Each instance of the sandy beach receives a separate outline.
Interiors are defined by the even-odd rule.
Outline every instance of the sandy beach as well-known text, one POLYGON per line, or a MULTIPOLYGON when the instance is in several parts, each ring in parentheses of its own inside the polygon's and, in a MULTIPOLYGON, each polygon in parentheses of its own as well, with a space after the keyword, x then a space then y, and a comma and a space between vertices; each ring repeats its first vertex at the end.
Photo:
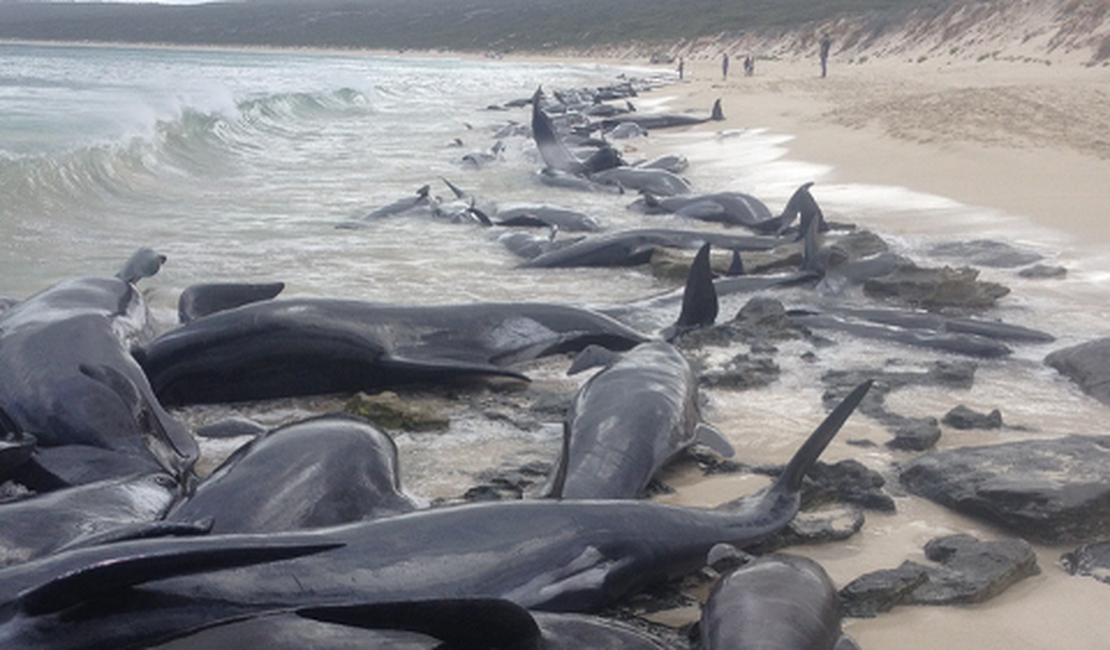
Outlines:
POLYGON ((754 76, 743 76, 736 61, 727 79, 722 79, 719 60, 685 62, 684 81, 667 91, 676 93, 676 107, 706 109, 720 96, 727 120, 708 127, 718 129, 765 128, 794 137, 787 145, 789 157, 833 166, 830 181, 893 185, 950 198, 965 204, 995 208, 1074 235, 1076 246, 1104 247, 1110 244, 1110 89, 1110 68, 1002 61, 927 60, 923 62, 891 59, 854 64, 832 60, 827 78, 821 78, 817 57, 798 60, 757 60, 754 76))

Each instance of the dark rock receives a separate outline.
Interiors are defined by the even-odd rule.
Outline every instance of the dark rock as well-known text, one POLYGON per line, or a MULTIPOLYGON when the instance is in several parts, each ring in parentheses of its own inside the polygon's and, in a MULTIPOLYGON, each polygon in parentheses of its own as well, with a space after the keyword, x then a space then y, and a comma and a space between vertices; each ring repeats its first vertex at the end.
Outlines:
POLYGON ((1102 582, 1110 583, 1110 541, 1102 541, 1095 543, 1084 545, 1072 551, 1061 556, 1061 562, 1066 571, 1072 575, 1090 576, 1102 582))
POLYGON ((753 339, 785 339, 798 338, 799 330, 791 321, 782 303, 776 299, 763 297, 756 297, 749 300, 739 311, 734 319, 734 324, 753 339))
POLYGON ((998 524, 1024 537, 1046 544, 1092 541, 1110 533, 1110 436, 1073 436, 1053 440, 1037 440, 936 451, 911 460, 901 467, 900 480, 909 491, 962 513, 998 524))
POLYGON ((931 540, 925 547, 926 557, 942 566, 928 566, 908 561, 897 568, 868 573, 845 586, 840 592, 843 609, 848 616, 870 617, 889 610, 899 604, 939 605, 983 602, 999 594, 1017 581, 1040 572, 1033 549, 1027 542, 1017 539, 984 542, 967 535, 952 535, 931 540))
POLYGON ((1084 392, 1105 404, 1110 404, 1110 336, 1052 352, 1045 359, 1046 363, 1078 384, 1084 392))
POLYGON ((889 611, 902 602, 906 595, 924 583, 928 578, 927 573, 928 567, 911 561, 907 561, 897 568, 874 571, 857 578, 841 589, 839 593, 844 615, 854 617, 874 617, 881 613, 889 611))
POLYGON ((930 569, 926 582, 910 592, 904 602, 908 604, 924 604, 931 605, 973 603, 983 602, 996 596, 1020 580, 1040 572, 1033 549, 1026 541, 1017 539, 984 542, 967 535, 953 535, 931 540, 925 547, 926 558, 944 565, 938 569, 930 569))
POLYGON ((774 360, 768 357, 752 357, 745 354, 736 356, 721 368, 709 370, 701 374, 700 379, 701 383, 707 386, 721 388, 746 389, 764 386, 771 384, 779 377, 781 370, 774 360))
POLYGON ((939 440, 941 435, 941 430, 936 419, 931 417, 917 418, 911 418, 889 413, 881 419, 895 437, 886 443, 888 448, 905 451, 925 451, 933 448, 939 440))
POLYGON ((1006 243, 989 240, 972 240, 937 244, 930 249, 930 253, 935 256, 959 259, 961 262, 981 266, 999 268, 1010 268, 1032 264, 1041 260, 1042 256, 1036 252, 1018 249, 1006 243))
POLYGON ((364 417, 380 427, 387 429, 419 432, 434 431, 446 431, 450 425, 450 418, 437 412, 429 406, 418 404, 404 400, 395 393, 387 391, 374 395, 369 395, 361 392, 353 396, 344 407, 346 411, 364 417))
POLYGON ((945 426, 961 430, 978 429, 991 429, 1002 428, 1002 416, 998 409, 993 410, 988 414, 979 413, 963 405, 959 405, 950 411, 943 417, 942 422, 945 426))
POLYGON ((856 260, 883 253, 889 252, 889 246, 886 241, 876 234, 867 230, 858 230, 836 238, 834 245, 846 253, 849 259, 856 260))
POLYGON ((804 510, 798 513, 786 527, 770 537, 755 545, 743 549, 758 555, 769 553, 785 547, 804 544, 815 544, 846 540, 861 530, 865 522, 865 516, 860 508, 849 505, 838 505, 814 510, 804 510))
POLYGON ((817 503, 838 502, 858 505, 865 508, 887 513, 893 513, 897 510, 893 499, 883 491, 885 480, 879 473, 868 468, 857 460, 849 459, 831 465, 819 461, 807 475, 803 496, 803 506, 810 506, 817 503))
POLYGON ((937 269, 929 268, 899 266, 892 273, 869 279, 863 284, 864 293, 870 297, 882 300, 892 300, 924 309, 937 310, 952 308, 965 309, 979 309, 993 307, 999 299, 1010 292, 1009 288, 997 283, 978 281, 978 270, 968 267, 954 269, 947 267, 937 269))
POLYGON ((1060 279, 1066 277, 1067 273, 1067 269, 1062 266, 1049 266, 1041 264, 1036 264, 1018 272, 1018 276, 1029 279, 1060 279))

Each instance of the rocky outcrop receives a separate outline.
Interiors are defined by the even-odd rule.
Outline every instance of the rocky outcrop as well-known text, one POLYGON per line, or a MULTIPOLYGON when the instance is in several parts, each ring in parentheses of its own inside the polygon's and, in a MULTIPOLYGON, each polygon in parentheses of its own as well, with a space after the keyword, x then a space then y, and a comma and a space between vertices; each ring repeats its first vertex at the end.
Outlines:
POLYGON ((926 557, 940 566, 932 566, 906 561, 896 569, 882 570, 866 574, 846 585, 840 592, 841 601, 846 615, 858 617, 873 617, 898 605, 940 605, 978 603, 991 599, 1022 579, 1040 572, 1033 549, 1027 542, 1017 539, 984 542, 967 535, 953 535, 932 539, 924 548, 926 557))
POLYGON ((997 283, 978 281, 979 271, 970 267, 952 268, 928 268, 900 266, 889 274, 867 280, 863 286, 864 293, 870 297, 882 300, 891 300, 930 310, 957 309, 982 309, 995 306, 998 300, 1010 292, 1009 288, 997 283))
POLYGON ((1110 404, 1110 336, 1053 352, 1046 357, 1045 363, 1076 382, 1084 392, 1105 404, 1110 404))
POLYGON ((904 464, 900 470, 900 482, 911 492, 962 513, 997 524, 1025 538, 1045 544, 1056 544, 1094 541, 1110 533, 1110 436, 1073 436, 1051 440, 1038 440, 944 450, 926 454, 904 464))

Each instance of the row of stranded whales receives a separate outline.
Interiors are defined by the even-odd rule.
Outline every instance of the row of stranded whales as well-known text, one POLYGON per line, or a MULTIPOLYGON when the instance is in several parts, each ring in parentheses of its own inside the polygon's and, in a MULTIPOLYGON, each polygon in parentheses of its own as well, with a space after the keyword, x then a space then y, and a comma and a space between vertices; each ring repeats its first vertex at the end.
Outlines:
POLYGON ((435 509, 307 532, 147 539, 70 550, 0 570, 0 639, 7 650, 47 646, 57 648, 133 647, 267 612, 435 600, 445 596, 504 599, 533 611, 591 613, 642 587, 702 567, 709 551, 719 543, 747 546, 783 528, 799 510, 801 480, 867 393, 871 382, 857 386, 818 426, 770 486, 714 509, 697 509, 631 500, 533 500, 484 503, 435 509))
POLYGON ((144 299, 134 283, 157 272, 165 258, 149 249, 140 249, 113 278, 86 277, 63 281, 22 301, 0 316, 0 409, 9 425, 34 436, 38 445, 31 459, 19 469, 33 473, 23 483, 46 484, 49 488, 163 470, 180 479, 188 475, 200 452, 195 441, 182 425, 165 412, 129 350, 153 335, 144 299))

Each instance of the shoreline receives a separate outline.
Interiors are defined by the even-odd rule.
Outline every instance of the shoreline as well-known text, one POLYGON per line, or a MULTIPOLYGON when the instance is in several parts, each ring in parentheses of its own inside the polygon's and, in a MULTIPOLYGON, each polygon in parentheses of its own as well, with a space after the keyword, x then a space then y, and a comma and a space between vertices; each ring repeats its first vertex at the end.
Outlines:
MULTIPOLYGON (((704 111, 720 96, 727 120, 694 128, 718 130, 764 129, 791 139, 784 145, 791 159, 831 166, 824 182, 895 186, 950 199, 971 207, 993 209, 1067 235, 1069 242, 1087 253, 1103 253, 1110 240, 1110 127, 1110 119, 1088 111, 1078 116, 1068 111, 1075 106, 1105 106, 1110 96, 1110 69, 1009 62, 941 62, 928 65, 888 60, 856 65, 830 63, 828 78, 821 79, 817 60, 758 60, 752 78, 733 73, 722 81, 719 61, 685 61, 685 79, 667 88, 674 97, 672 110, 704 111)), ((617 59, 592 61, 626 67, 634 62, 617 59)))

